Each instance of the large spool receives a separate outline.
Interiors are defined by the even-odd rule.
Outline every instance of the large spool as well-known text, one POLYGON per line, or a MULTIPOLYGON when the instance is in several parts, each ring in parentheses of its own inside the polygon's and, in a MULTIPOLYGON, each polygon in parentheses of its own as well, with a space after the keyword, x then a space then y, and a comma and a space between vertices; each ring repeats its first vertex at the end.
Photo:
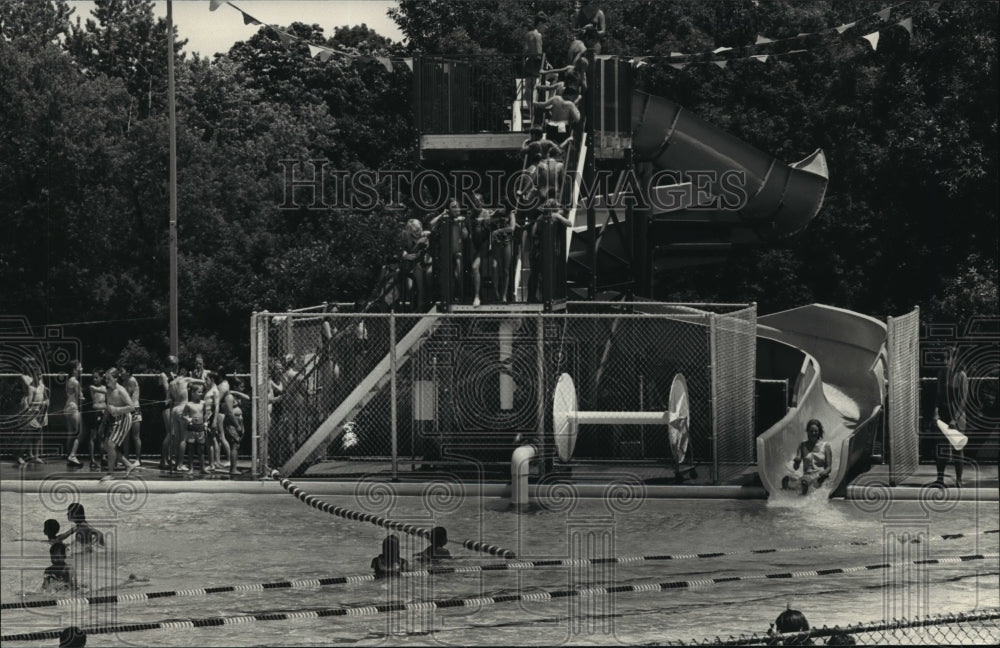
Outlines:
POLYGON ((668 400, 669 406, 668 410, 659 412, 627 411, 580 411, 574 382, 569 374, 562 373, 557 381, 553 394, 553 436, 559 458, 564 462, 569 461, 572 456, 579 430, 580 424, 607 425, 645 425, 660 426, 686 435, 689 428, 690 410, 686 382, 682 374, 676 374, 672 383, 668 400))

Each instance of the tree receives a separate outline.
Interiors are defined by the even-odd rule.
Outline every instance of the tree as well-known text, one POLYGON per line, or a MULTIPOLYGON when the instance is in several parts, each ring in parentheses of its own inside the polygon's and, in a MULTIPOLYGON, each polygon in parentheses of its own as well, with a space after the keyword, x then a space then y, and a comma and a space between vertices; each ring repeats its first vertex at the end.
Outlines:
MULTIPOLYGON (((93 75, 102 74, 123 80, 135 102, 134 114, 141 120, 151 114, 165 111, 167 80, 166 52, 167 48, 166 20, 153 18, 153 0, 95 0, 91 17, 81 26, 79 19, 66 40, 66 48, 86 71, 93 75)), ((187 41, 176 41, 174 55, 183 58, 181 52, 187 41)))
POLYGON ((7 0, 0 4, 0 36, 22 49, 35 48, 57 43, 70 34, 71 28, 70 19, 75 10, 69 6, 65 0, 7 0))

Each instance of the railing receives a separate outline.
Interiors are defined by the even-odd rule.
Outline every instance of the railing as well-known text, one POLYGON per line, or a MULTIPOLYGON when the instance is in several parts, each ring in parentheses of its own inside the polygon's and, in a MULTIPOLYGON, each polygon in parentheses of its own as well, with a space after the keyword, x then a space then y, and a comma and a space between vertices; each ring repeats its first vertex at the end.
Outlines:
MULTIPOLYGON (((415 60, 415 97, 417 128, 421 134, 462 134, 511 132, 514 121, 511 112, 519 98, 522 104, 530 110, 533 97, 526 95, 522 56, 496 55, 473 57, 448 57, 424 56, 415 60)), ((631 137, 632 64, 630 60, 606 56, 592 57, 588 73, 588 88, 579 104, 582 114, 590 118, 593 146, 604 155, 630 147, 631 137)), ((526 130, 531 120, 522 121, 522 130, 526 130)))
POLYGON ((426 56, 416 59, 415 86, 418 130, 425 134, 499 132, 511 131, 510 110, 517 94, 517 84, 522 74, 523 57, 499 56, 459 58, 446 58, 426 56))

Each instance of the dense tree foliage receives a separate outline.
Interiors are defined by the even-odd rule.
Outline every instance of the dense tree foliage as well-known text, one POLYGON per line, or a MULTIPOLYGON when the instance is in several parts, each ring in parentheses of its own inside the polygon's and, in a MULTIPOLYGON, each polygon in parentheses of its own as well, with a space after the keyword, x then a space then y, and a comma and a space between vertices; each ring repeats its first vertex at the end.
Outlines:
MULTIPOLYGON (((700 54, 723 45, 737 48, 730 56, 808 50, 759 62, 735 59, 724 69, 704 63, 677 70, 655 57, 636 72, 640 88, 674 99, 731 134, 791 162, 822 146, 829 158, 831 181, 824 208, 805 232, 778 246, 734 252, 725 264, 657 276, 657 298, 758 301, 763 312, 816 300, 883 316, 921 305, 938 322, 995 313, 997 306, 997 2, 911 2, 898 9, 913 17, 913 34, 884 24, 877 52, 858 36, 876 28, 879 5, 860 0, 729 0, 601 0, 610 27, 605 52, 628 55, 700 54), (857 28, 839 35, 793 38, 860 18, 857 28), (787 41, 752 49, 758 33, 787 41)), ((364 26, 344 27, 326 35, 319 26, 295 23, 281 28, 302 40, 285 45, 270 26, 213 59, 186 56, 178 41, 177 80, 180 231, 181 330, 186 352, 205 351, 211 363, 246 363, 250 312, 354 299, 369 293, 379 267, 392 252, 396 230, 414 210, 285 209, 284 175, 291 161, 330 160, 330 167, 348 171, 414 167, 411 72, 401 64, 389 71, 374 61, 311 58, 307 43, 373 56, 410 56, 420 53, 519 55, 525 28, 539 10, 549 17, 541 32, 551 61, 564 64, 574 3, 568 0, 400 0, 391 14, 407 39, 405 45, 388 40, 364 26)), ((75 21, 65 0, 6 0, 0 4, 0 212, 5 230, 0 242, 3 312, 28 315, 36 324, 123 319, 111 325, 70 328, 86 343, 89 357, 111 360, 121 352, 145 365, 166 353, 167 291, 167 217, 166 24, 153 15, 151 0, 97 0, 92 15, 75 21)), ((330 182, 326 199, 341 188, 330 182)))

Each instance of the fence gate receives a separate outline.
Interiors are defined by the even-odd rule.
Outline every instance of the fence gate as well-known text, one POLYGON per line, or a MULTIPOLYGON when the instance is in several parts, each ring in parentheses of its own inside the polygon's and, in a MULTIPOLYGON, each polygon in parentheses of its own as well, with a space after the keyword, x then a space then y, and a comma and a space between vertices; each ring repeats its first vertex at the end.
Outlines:
POLYGON ((888 318, 887 329, 888 429, 887 433, 889 456, 890 485, 895 486, 915 471, 918 465, 919 425, 919 308, 915 308, 911 313, 895 318, 888 318))

